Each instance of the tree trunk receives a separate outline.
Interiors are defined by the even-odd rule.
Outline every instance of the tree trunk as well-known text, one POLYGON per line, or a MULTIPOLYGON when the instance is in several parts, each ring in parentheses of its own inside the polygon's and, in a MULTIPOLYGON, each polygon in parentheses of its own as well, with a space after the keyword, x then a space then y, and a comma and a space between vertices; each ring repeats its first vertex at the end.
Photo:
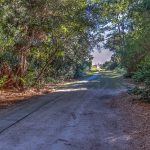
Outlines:
POLYGON ((19 76, 22 77, 24 76, 27 70, 27 50, 23 51, 22 49, 19 55, 19 62, 20 72, 19 76))
POLYGON ((27 71, 27 53, 28 49, 26 48, 22 48, 22 50, 21 48, 18 56, 19 60, 18 68, 16 74, 17 78, 16 82, 17 86, 21 87, 22 89, 24 87, 24 83, 22 82, 23 80, 22 79, 25 75, 27 71))

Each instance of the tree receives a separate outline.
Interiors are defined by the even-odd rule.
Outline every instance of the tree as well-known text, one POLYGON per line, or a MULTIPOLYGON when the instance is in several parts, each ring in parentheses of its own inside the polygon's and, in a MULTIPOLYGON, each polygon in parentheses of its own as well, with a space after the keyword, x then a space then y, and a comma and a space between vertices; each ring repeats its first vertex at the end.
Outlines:
POLYGON ((87 5, 86 0, 66 0, 62 2, 61 0, 22 0, 17 0, 13 1, 7 0, 2 0, 1 3, 0 18, 1 16, 0 31, 0 42, 2 45, 0 55, 3 59, 1 63, 1 70, 5 69, 4 68, 3 63, 7 64, 9 69, 9 74, 2 72, 0 77, 7 76, 5 84, 7 87, 9 84, 21 87, 24 85, 28 77, 32 78, 33 84, 44 79, 51 74, 48 75, 48 72, 52 72, 53 69, 56 73, 60 68, 61 64, 67 64, 68 60, 71 60, 72 63, 68 64, 68 67, 66 67, 66 72, 73 68, 74 72, 79 64, 83 65, 86 60, 85 58, 89 56, 89 50, 88 46, 90 46, 88 39, 86 35, 88 30, 90 27, 92 22, 88 18, 85 12, 87 5), (82 39, 83 43, 80 43, 82 39), (77 58, 76 62, 74 58, 77 58))

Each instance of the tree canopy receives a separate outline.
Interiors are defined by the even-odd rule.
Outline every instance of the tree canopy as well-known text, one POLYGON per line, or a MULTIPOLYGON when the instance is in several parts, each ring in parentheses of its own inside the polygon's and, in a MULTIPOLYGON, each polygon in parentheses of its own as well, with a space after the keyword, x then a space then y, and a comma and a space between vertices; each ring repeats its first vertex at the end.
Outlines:
POLYGON ((0 75, 2 79, 1 81, 4 86, 23 86, 26 84, 33 85, 38 82, 43 82, 49 80, 53 77, 62 77, 64 78, 69 77, 78 76, 82 70, 90 64, 90 45, 88 31, 93 26, 93 22, 88 17, 86 13, 87 4, 85 0, 41 0, 12 0, 14 1, 6 0, 2 0, 0 3, 0 15, 1 19, 0 26, 0 43, 1 47, 0 54, 0 66, 1 70, 0 75))
POLYGON ((0 0, 0 46, 0 84, 7 87, 22 87, 25 85, 34 85, 38 83, 43 83, 49 81, 53 78, 59 79, 77 77, 81 75, 85 68, 90 67, 92 58, 90 52, 93 47, 100 47, 99 43, 103 41, 103 48, 107 48, 114 52, 114 56, 112 58, 112 63, 119 64, 119 66, 125 68, 130 76, 135 74, 141 70, 141 66, 149 66, 150 54, 149 55, 150 42, 149 44, 150 36, 150 4, 149 0, 88 0, 90 1, 82 0, 6 0, 0 0))

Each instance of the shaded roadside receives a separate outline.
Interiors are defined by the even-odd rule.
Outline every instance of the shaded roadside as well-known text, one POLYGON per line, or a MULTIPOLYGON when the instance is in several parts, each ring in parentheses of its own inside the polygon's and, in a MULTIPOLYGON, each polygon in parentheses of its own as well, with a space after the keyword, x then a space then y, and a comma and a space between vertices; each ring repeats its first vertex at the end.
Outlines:
POLYGON ((44 86, 39 87, 27 88, 21 91, 20 91, 16 89, 3 89, 5 90, 1 89, 0 92, 0 109, 4 109, 11 106, 12 105, 19 104, 17 103, 22 103, 26 101, 30 101, 32 98, 36 98, 42 96, 55 92, 57 88, 59 88, 67 83, 74 81, 72 80, 67 80, 69 81, 65 81, 57 83, 51 83, 47 84, 44 86))
POLYGON ((121 121, 126 125, 124 131, 126 133, 127 133, 135 139, 130 143, 133 147, 133 149, 140 150, 150 150, 150 140, 149 142, 150 136, 150 103, 139 102, 138 100, 135 100, 135 97, 130 95, 126 93, 123 93, 118 96, 114 97, 114 105, 120 109, 121 113, 125 114, 121 121))

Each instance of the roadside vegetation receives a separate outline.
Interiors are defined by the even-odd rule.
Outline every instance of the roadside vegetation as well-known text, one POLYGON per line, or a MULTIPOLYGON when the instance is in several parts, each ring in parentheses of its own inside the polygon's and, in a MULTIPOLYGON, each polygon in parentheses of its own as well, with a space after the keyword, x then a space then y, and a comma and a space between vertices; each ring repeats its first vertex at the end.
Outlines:
POLYGON ((17 1, 2 0, 0 3, 0 70, 0 88, 12 88, 23 89, 24 87, 39 86, 49 82, 71 78, 74 78, 80 76, 86 68, 90 66, 91 61, 89 35, 88 30, 92 29, 94 25, 93 20, 90 20, 85 13, 86 9, 88 6, 85 0, 68 0, 64 1, 56 0, 57 1, 49 0, 15 0, 17 1))
MULTIPOLYGON (((138 92, 137 93, 143 94, 145 98, 149 98, 150 94, 150 55, 149 51, 150 47, 150 0, 126 0, 122 1, 110 0, 93 0, 89 1, 83 0, 41 0, 17 0, 13 1, 7 0, 2 0, 0 3, 0 80, 0 86, 2 89, 7 88, 23 89, 27 87, 41 86, 47 83, 61 81, 67 79, 77 78, 81 76, 90 69, 92 60, 91 51, 95 48, 99 49, 103 41, 103 47, 114 52, 114 54, 110 62, 106 62, 103 66, 104 68, 112 70, 114 69, 119 72, 126 72, 126 77, 132 77, 135 81, 144 83, 145 88, 138 92)), ((93 67, 92 72, 96 71, 93 67)))
POLYGON ((103 67, 109 70, 120 69, 125 69, 125 77, 133 78, 137 85, 135 88, 131 90, 131 93, 138 95, 143 99, 145 99, 150 100, 150 41, 150 1, 148 0, 135 0, 131 1, 125 0, 127 1, 122 1, 114 3, 109 2, 109 7, 108 5, 106 9, 110 10, 111 8, 112 12, 109 16, 110 21, 111 19, 111 24, 109 28, 111 32, 108 34, 105 46, 110 49, 114 52, 114 54, 111 60, 111 61, 105 63, 102 67, 103 67))

